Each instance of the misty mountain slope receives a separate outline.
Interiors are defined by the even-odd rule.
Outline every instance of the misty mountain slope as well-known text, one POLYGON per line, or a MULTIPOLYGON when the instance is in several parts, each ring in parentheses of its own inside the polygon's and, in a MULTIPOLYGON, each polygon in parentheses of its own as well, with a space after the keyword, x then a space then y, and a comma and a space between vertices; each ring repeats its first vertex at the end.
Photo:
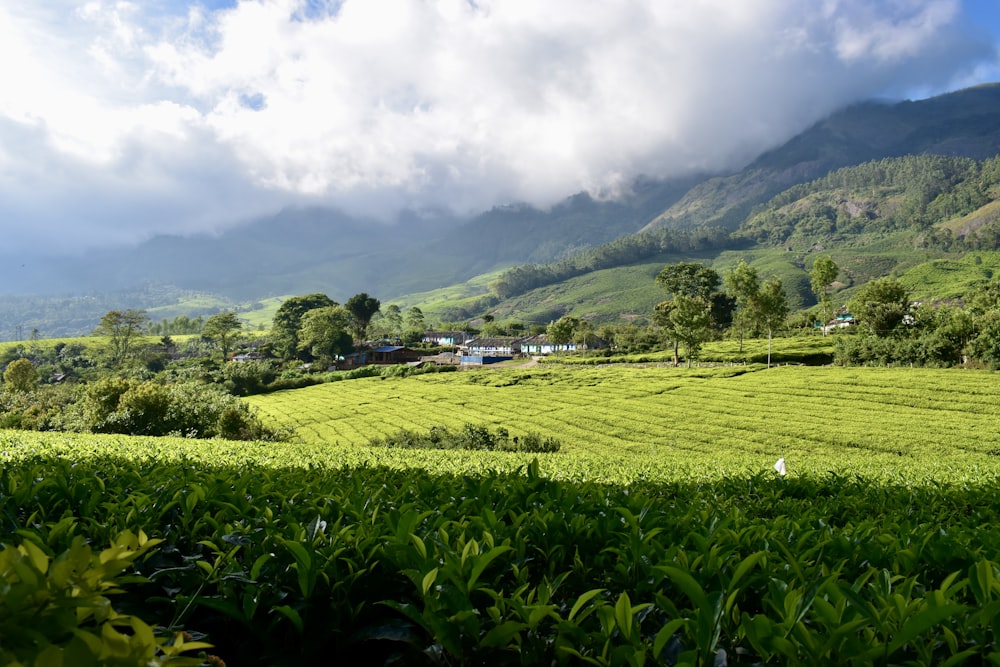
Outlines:
MULTIPOLYGON (((751 263, 762 277, 779 276, 793 309, 814 304, 808 271, 817 256, 831 256, 841 269, 837 284, 838 298, 845 300, 860 286, 884 275, 897 275, 914 289, 914 298, 933 300, 956 298, 969 286, 992 277, 992 258, 1000 247, 1000 155, 982 161, 928 154, 882 159, 836 170, 818 179, 791 187, 759 206, 728 239, 715 239, 713 252, 697 243, 686 252, 723 273, 743 259, 751 263)), ((664 297, 652 285, 634 281, 677 257, 655 252, 657 244, 643 245, 637 240, 662 236, 681 241, 687 232, 658 228, 633 237, 633 252, 613 252, 625 246, 625 238, 560 262, 537 266, 520 266, 501 273, 488 286, 500 300, 488 312, 496 317, 521 318, 537 324, 565 313, 603 323, 616 312, 641 320, 650 314, 652 305, 664 297), (565 272, 566 263, 595 270, 565 272)))
POLYGON ((779 147, 762 155, 738 173, 709 180, 692 188, 681 200, 651 220, 646 229, 658 226, 679 227, 720 225, 734 230, 754 207, 792 185, 809 181, 838 168, 877 159, 915 154, 934 154, 982 159, 1000 153, 1000 83, 970 88, 924 100, 893 103, 868 102, 850 107, 816 124, 779 147))
POLYGON ((546 262, 636 232, 651 216, 677 200, 703 177, 698 176, 664 182, 638 181, 630 193, 617 200, 596 200, 582 192, 546 210, 523 205, 497 207, 465 221, 444 213, 422 216, 407 212, 391 223, 362 219, 324 208, 292 209, 214 235, 158 236, 132 248, 92 252, 80 258, 43 261, 35 272, 6 276, 11 267, 0 267, 5 288, 13 292, 106 292, 143 284, 163 284, 219 294, 238 301, 275 295, 322 291, 341 301, 360 291, 390 296, 442 287, 464 281, 476 275, 523 262, 546 262))

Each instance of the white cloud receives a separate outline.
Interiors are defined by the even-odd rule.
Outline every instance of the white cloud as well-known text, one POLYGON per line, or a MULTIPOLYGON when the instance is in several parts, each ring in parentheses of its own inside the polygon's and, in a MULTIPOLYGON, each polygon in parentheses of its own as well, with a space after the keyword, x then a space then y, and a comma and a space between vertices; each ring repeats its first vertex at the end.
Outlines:
POLYGON ((353 0, 326 3, 289 0, 242 0, 230 9, 212 11, 197 3, 43 0, 18 9, 0 8, 0 60, 18 65, 0 69, 0 169, 0 194, 11 215, 81 238, 136 238, 154 231, 183 231, 225 224, 285 203, 323 203, 388 216, 398 207, 447 206, 464 213, 515 199, 547 204, 583 188, 611 193, 637 175, 663 176, 738 165, 844 104, 875 95, 944 91, 996 58, 991 44, 964 20, 958 0, 825 0, 816 4, 790 0, 661 2, 654 0, 353 0))

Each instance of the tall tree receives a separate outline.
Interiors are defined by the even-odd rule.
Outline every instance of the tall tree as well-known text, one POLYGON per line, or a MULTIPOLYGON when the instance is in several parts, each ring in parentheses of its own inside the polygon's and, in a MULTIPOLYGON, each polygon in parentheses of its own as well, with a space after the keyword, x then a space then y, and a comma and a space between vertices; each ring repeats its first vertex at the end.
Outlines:
POLYGON ((299 348, 314 357, 332 360, 352 350, 352 340, 348 331, 350 323, 350 315, 344 307, 337 305, 310 310, 303 315, 299 337, 299 348))
POLYGON ((1000 309, 1000 280, 992 280, 994 281, 981 283, 975 286, 966 294, 965 299, 969 310, 973 315, 978 316, 996 310, 1000 309))
POLYGON ((380 310, 380 301, 374 297, 370 297, 367 293, 360 293, 353 296, 345 303, 345 307, 351 316, 351 322, 350 324, 351 332, 356 341, 360 342, 365 339, 367 330, 372 317, 380 310))
POLYGON ((404 324, 407 329, 418 330, 422 332, 426 330, 426 321, 424 315, 419 307, 413 306, 407 310, 404 319, 404 324))
POLYGON ((92 335, 108 337, 109 346, 109 354, 112 366, 116 368, 131 356, 136 340, 140 338, 149 320, 145 310, 129 309, 125 311, 113 310, 104 315, 92 335))
POLYGON ((656 277, 656 283, 675 296, 681 295, 695 297, 708 301, 711 295, 717 291, 721 283, 721 279, 716 271, 700 263, 682 262, 665 266, 656 277))
POLYGON ((829 291, 829 286, 836 279, 840 269, 829 256, 820 256, 814 262, 809 274, 812 291, 816 296, 821 308, 821 313, 823 317, 823 330, 825 335, 826 330, 825 325, 833 318, 833 311, 829 291))
POLYGON ((659 303, 654 310, 654 321, 665 330, 673 345, 674 353, 674 365, 679 365, 679 344, 685 345, 688 367, 704 342, 712 337, 713 333, 711 310, 708 303, 700 297, 681 294, 672 300, 659 303))
POLYGON ((203 337, 211 341, 220 348, 223 361, 227 360, 236 337, 242 329, 242 323, 234 312, 224 312, 211 315, 205 323, 202 333, 203 337))
POLYGON ((725 274, 724 279, 725 286, 736 302, 736 312, 734 323, 738 333, 739 345, 739 351, 743 352, 743 342, 746 329, 753 324, 753 312, 755 304, 760 292, 760 282, 757 270, 741 259, 736 267, 725 274))
POLYGON ((772 340, 775 330, 782 326, 787 318, 789 309, 786 296, 779 278, 773 277, 761 285, 760 291, 755 303, 755 318, 759 325, 767 331, 768 337, 768 369, 771 365, 771 356, 772 340))
POLYGON ((377 324, 375 335, 388 338, 394 338, 402 335, 403 323, 403 316, 400 307, 396 304, 392 304, 372 318, 373 327, 377 324))
POLYGON ((303 315, 313 309, 333 306, 337 304, 322 292, 288 298, 278 309, 273 319, 271 335, 277 353, 284 359, 293 359, 299 352, 299 332, 303 315))
POLYGON ((712 337, 714 330, 731 318, 732 304, 726 296, 717 293, 722 280, 716 271, 700 263, 681 262, 665 266, 656 277, 656 283, 672 294, 673 300, 659 303, 654 310, 654 322, 664 330, 672 343, 674 351, 674 364, 679 365, 679 345, 684 342, 690 355, 698 349, 702 343, 712 337), (703 312, 696 312, 699 307, 703 312))

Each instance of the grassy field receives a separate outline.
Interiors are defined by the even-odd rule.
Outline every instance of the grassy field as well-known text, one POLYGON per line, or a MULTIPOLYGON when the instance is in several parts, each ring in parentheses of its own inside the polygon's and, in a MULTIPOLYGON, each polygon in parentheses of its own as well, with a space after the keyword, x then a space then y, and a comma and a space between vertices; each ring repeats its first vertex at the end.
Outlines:
POLYGON ((1000 415, 997 410, 996 375, 984 371, 783 367, 764 370, 754 366, 702 369, 615 367, 554 367, 547 365, 528 369, 484 370, 400 378, 372 378, 328 384, 251 398, 267 422, 294 428, 298 438, 309 447, 330 446, 331 455, 363 446, 370 438, 405 430, 426 430, 433 426, 460 427, 466 423, 502 426, 514 433, 537 432, 563 441, 561 454, 542 461, 542 471, 555 477, 621 482, 637 479, 716 478, 768 469, 781 456, 793 472, 856 474, 913 480, 947 479, 957 471, 980 469, 997 470, 1000 450, 1000 415))

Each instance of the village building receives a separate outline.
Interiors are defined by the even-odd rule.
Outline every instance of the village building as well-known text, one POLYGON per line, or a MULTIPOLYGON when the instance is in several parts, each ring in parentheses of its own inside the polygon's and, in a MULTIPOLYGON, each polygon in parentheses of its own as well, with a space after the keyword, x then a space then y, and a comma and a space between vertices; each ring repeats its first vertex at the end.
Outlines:
POLYGON ((486 337, 473 339, 460 347, 462 365, 473 364, 489 364, 512 359, 521 354, 521 337, 486 337))
POLYGON ((381 365, 386 365, 405 364, 419 361, 420 357, 420 353, 404 346, 389 345, 376 348, 371 351, 371 359, 370 363, 381 365))
POLYGON ((521 343, 521 353, 527 355, 539 355, 543 356, 558 352, 573 352, 591 349, 602 349, 607 347, 607 342, 595 336, 588 337, 588 342, 584 343, 569 342, 560 344, 550 342, 547 335, 543 333, 523 339, 521 343))
POLYGON ((424 333, 421 341, 441 346, 460 346, 465 344, 474 338, 472 334, 464 331, 429 331, 424 333))

